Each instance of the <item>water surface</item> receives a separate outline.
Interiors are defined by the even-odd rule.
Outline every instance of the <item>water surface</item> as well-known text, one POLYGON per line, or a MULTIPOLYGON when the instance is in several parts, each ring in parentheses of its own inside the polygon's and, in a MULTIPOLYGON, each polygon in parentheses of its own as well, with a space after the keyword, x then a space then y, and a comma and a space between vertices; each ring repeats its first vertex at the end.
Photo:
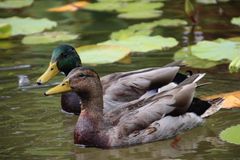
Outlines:
MULTIPOLYGON (((60 43, 48 45, 21 45, 21 37, 14 37, 9 41, 16 47, 6 50, 1 50, 0 67, 7 67, 21 65, 28 65, 32 66, 16 70, 0 70, 0 159, 77 159, 81 160, 90 159, 120 159, 128 160, 139 159, 192 159, 193 157, 197 159, 237 159, 240 157, 239 146, 223 142, 218 137, 219 133, 224 129, 232 125, 239 124, 240 111, 235 109, 231 110, 221 110, 216 114, 207 119, 203 125, 182 134, 178 136, 179 141, 177 145, 172 145, 173 139, 142 145, 119 149, 104 150, 95 148, 83 148, 73 144, 73 130, 78 116, 64 114, 60 110, 60 103, 59 96, 44 97, 43 93, 47 88, 23 90, 18 88, 18 75, 27 75, 33 83, 44 70, 49 61, 52 49, 60 43)), ((82 34, 80 39, 70 42, 73 46, 78 46, 100 42, 108 39, 111 32, 121 29, 138 22, 118 19, 114 14, 80 11, 72 13, 50 13, 45 11, 49 7, 65 4, 68 1, 48 1, 46 6, 46 1, 38 0, 30 7, 23 10, 7 11, 1 11, 1 17, 5 17, 17 15, 25 17, 29 16, 38 18, 47 17, 58 22, 59 25, 56 30, 65 30, 82 34)), ((221 6, 214 5, 200 6, 200 18, 201 34, 204 39, 226 38, 227 37, 238 36, 240 32, 239 27, 230 24, 230 18, 234 16, 239 16, 240 2, 236 0, 228 3, 221 3, 221 6), (223 15, 219 15, 219 7, 223 9, 223 15)), ((164 36, 173 36, 180 41, 179 47, 168 51, 159 52, 155 52, 143 55, 135 55, 132 59, 132 63, 128 65, 118 64, 112 64, 95 66, 94 68, 102 75, 118 71, 126 71, 141 68, 155 66, 160 66, 172 61, 172 55, 178 48, 187 42, 194 43, 194 40, 186 41, 184 33, 185 29, 181 27, 177 28, 162 28, 160 27, 155 29, 155 34, 160 33, 164 36)), ((210 95, 229 91, 240 90, 239 82, 240 74, 229 74, 226 65, 222 65, 208 70, 194 70, 194 72, 208 72, 205 81, 212 81, 214 84, 198 89, 198 95, 210 95)), ((185 18, 183 11, 183 1, 173 1, 166 1, 163 17, 174 18, 185 18)), ((60 75, 51 82, 61 81, 63 77, 60 75)))

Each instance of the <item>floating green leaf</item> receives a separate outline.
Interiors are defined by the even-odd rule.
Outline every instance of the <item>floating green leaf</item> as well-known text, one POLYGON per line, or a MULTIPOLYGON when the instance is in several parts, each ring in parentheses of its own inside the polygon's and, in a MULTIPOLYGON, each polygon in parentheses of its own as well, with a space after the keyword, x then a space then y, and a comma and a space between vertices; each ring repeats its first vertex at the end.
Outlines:
POLYGON ((240 55, 234 59, 233 60, 230 64, 229 67, 229 69, 231 73, 238 72, 240 69, 240 55))
POLYGON ((6 23, 0 23, 0 39, 4 39, 10 37, 11 35, 11 25, 6 23))
POLYGON ((144 2, 146 3, 142 2, 141 3, 137 2, 131 2, 133 3, 129 3, 121 4, 123 5, 116 10, 119 12, 126 12, 124 13, 128 12, 126 13, 133 12, 142 12, 153 11, 153 10, 162 8, 164 5, 163 3, 159 2, 149 3, 151 2, 144 2))
POLYGON ((167 0, 96 0, 99 2, 106 2, 104 3, 109 2, 118 2, 125 3, 123 2, 127 3, 125 2, 129 3, 136 2, 140 3, 153 2, 164 2, 167 0))
POLYGON ((176 52, 174 56, 174 60, 183 60, 183 63, 189 66, 194 68, 198 68, 205 69, 213 67, 219 64, 223 63, 224 62, 219 62, 206 60, 200 59, 192 55, 191 54, 190 48, 186 47, 184 48, 183 48, 176 52))
POLYGON ((155 9, 160 8, 164 6, 164 4, 160 2, 155 2, 149 3, 151 2, 142 1, 140 4, 138 0, 137 2, 131 1, 114 1, 110 0, 112 1, 100 1, 95 3, 91 3, 87 5, 87 6, 83 8, 87 10, 100 11, 105 11, 110 12, 114 11, 119 12, 141 12, 141 11, 145 12, 151 10, 149 11, 153 11, 155 9))
POLYGON ((134 36, 140 35, 144 35, 146 36, 151 34, 153 30, 154 27, 156 26, 154 22, 150 23, 142 23, 133 25, 127 28, 128 29, 123 29, 119 31, 115 32, 112 33, 110 37, 112 38, 110 39, 119 40, 124 39, 134 36))
POLYGON ((233 19, 232 17, 231 23, 236 25, 240 26, 240 17, 234 17, 233 19))
POLYGON ((134 36, 140 35, 144 35, 146 36, 151 34, 152 32, 152 30, 151 29, 147 29, 139 30, 132 29, 128 28, 130 29, 126 29, 115 32, 112 33, 110 37, 112 38, 110 39, 117 40, 121 40, 134 36))
POLYGON ((119 8, 121 8, 122 3, 118 2, 100 2, 96 3, 91 3, 87 5, 84 9, 94 11, 106 11, 108 12, 115 11, 119 8))
POLYGON ((118 46, 108 45, 90 45, 86 46, 80 47, 76 49, 80 56, 83 62, 89 64, 102 64, 118 62, 126 63, 130 63, 130 61, 126 61, 126 59, 129 60, 130 58, 130 50, 127 48, 118 46))
POLYGON ((112 38, 110 39, 118 40, 125 39, 129 37, 139 35, 143 35, 148 36, 146 35, 151 35, 152 32, 155 27, 160 26, 169 27, 167 26, 173 27, 182 26, 187 24, 187 22, 183 20, 179 19, 163 19, 159 20, 147 23, 141 23, 130 26, 126 29, 123 29, 119 31, 115 32, 112 33, 110 37, 112 38))
POLYGON ((205 40, 200 42, 195 45, 191 46, 191 50, 193 55, 201 59, 207 59, 212 61, 231 60, 232 60, 239 55, 239 50, 238 43, 236 42, 231 41, 222 39, 218 39, 214 41, 209 41, 205 40))
POLYGON ((168 38, 160 36, 131 36, 133 37, 125 38, 127 39, 116 41, 118 40, 111 40, 101 43, 98 44, 100 45, 104 44, 111 45, 115 45, 122 46, 128 48, 133 52, 146 52, 156 50, 161 50, 166 48, 170 48, 175 46, 179 43, 178 42, 176 39, 172 38, 168 38))
POLYGON ((45 18, 40 19, 26 18, 15 17, 11 17, 9 18, 0 18, 0 23, 6 23, 11 25, 12 29, 12 36, 19 35, 25 35, 42 32, 43 31, 46 29, 50 29, 57 26, 57 23, 53 21, 51 21, 45 18))
POLYGON ((185 20, 179 19, 162 19, 154 22, 156 26, 169 27, 174 27, 183 26, 187 25, 187 22, 185 20))
POLYGON ((0 1, 0 8, 8 9, 12 9, 26 7, 31 5, 34 1, 32 0, 2 0, 4 1, 0 1))
POLYGON ((219 136, 222 140, 227 142, 240 145, 240 135, 239 137, 240 129, 240 124, 237 125, 233 126, 232 126, 222 131, 219 136))
POLYGON ((74 35, 67 32, 55 31, 57 32, 47 32, 39 33, 27 36, 24 37, 22 41, 23 44, 45 44, 57 42, 62 41, 68 41, 76 39, 78 36, 79 35, 74 35))
POLYGON ((217 4, 219 2, 227 2, 231 0, 195 0, 199 3, 206 4, 217 4))
POLYGON ((122 13, 118 15, 119 18, 128 19, 148 19, 157 18, 161 16, 162 15, 162 11, 154 10, 150 10, 148 11, 142 11, 130 12, 122 13))

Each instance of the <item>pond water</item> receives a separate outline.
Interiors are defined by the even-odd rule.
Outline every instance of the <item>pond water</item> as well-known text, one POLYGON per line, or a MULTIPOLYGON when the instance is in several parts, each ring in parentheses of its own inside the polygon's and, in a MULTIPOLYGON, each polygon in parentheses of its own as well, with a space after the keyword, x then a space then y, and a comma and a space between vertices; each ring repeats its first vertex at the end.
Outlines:
MULTIPOLYGON (((59 96, 44 97, 43 92, 48 88, 22 90, 18 88, 18 75, 27 75, 33 83, 45 69, 49 61, 52 49, 59 43, 48 45, 25 45, 21 44, 21 37, 14 37, 9 42, 16 47, 11 49, 1 50, 0 59, 0 67, 7 67, 21 65, 32 65, 30 67, 14 70, 0 70, 0 159, 77 159, 81 160, 90 159, 120 159, 186 159, 240 159, 240 146, 221 141, 218 136, 222 130, 232 125, 239 124, 240 110, 235 109, 229 110, 222 110, 207 119, 203 125, 182 134, 178 136, 179 141, 177 145, 173 146, 174 139, 171 139, 148 144, 118 149, 103 150, 96 148, 83 148, 73 144, 73 131, 77 118, 75 115, 68 115, 60 111, 60 101, 59 96)), ((89 11, 80 11, 69 13, 52 13, 46 12, 47 8, 64 4, 70 1, 51 1, 37 0, 31 7, 21 10, 1 11, 1 17, 5 17, 17 15, 25 17, 29 16, 38 18, 47 17, 52 20, 57 21, 59 25, 56 30, 64 30, 82 34, 80 38, 69 43, 76 47, 81 45, 92 44, 107 40, 111 32, 121 29, 139 21, 128 21, 119 19, 113 14, 88 12, 89 11)), ((229 19, 234 16, 240 16, 240 1, 236 0, 228 3, 221 3, 220 6, 214 5, 201 5, 200 8, 201 31, 204 38, 209 40, 221 37, 223 38, 235 36, 238 36, 240 32, 239 28, 230 24, 229 19), (219 15, 219 6, 224 10, 223 15, 219 15)), ((155 66, 160 66, 172 61, 173 54, 178 48, 169 51, 157 52, 141 55, 133 55, 131 64, 113 64, 94 66, 95 69, 102 75, 118 71, 126 71, 141 68, 155 66)), ((239 81, 240 74, 228 74, 227 66, 223 65, 207 70, 194 70, 194 72, 207 72, 206 80, 214 84, 198 89, 198 95, 210 95, 240 89, 239 81)), ((185 18, 183 10, 183 1, 173 1, 166 1, 163 17, 174 18, 185 18)), ((183 37, 184 28, 180 27, 176 28, 159 28, 154 31, 160 33, 164 36, 173 36, 179 40, 181 46, 186 43, 183 37)), ((59 76, 53 81, 61 81, 64 76, 59 76)))

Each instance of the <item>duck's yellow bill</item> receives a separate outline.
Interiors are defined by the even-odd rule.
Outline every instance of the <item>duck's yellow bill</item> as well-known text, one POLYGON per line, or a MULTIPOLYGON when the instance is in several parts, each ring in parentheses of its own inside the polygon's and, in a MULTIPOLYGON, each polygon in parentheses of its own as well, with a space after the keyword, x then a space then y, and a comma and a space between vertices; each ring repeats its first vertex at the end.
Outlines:
POLYGON ((52 63, 50 62, 49 66, 45 72, 38 78, 36 82, 40 85, 45 83, 55 76, 60 72, 57 66, 57 63, 56 62, 52 63))
POLYGON ((67 92, 72 90, 69 84, 69 80, 67 79, 63 81, 63 82, 56 86, 50 89, 43 94, 46 96, 55 94, 67 92))

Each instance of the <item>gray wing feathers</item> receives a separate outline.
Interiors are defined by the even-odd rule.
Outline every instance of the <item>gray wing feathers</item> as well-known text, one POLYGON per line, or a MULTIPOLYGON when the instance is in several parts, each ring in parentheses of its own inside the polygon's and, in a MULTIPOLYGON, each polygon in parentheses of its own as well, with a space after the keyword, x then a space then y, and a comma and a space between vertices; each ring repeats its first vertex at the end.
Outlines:
POLYGON ((136 130, 142 129, 146 127, 153 122, 162 118, 167 114, 174 113, 179 115, 185 113, 191 103, 192 99, 194 95, 195 87, 195 83, 180 87, 182 88, 176 89, 175 88, 176 93, 165 93, 165 95, 158 94, 152 97, 146 98, 145 103, 141 102, 142 107, 139 108, 129 113, 122 116, 119 121, 118 125, 119 129, 119 133, 122 135, 127 135, 133 131, 136 130))
POLYGON ((149 125, 146 129, 139 131, 137 131, 133 133, 128 136, 128 143, 131 144, 135 144, 146 143, 160 140, 170 138, 181 132, 185 131, 185 130, 193 128, 199 125, 203 122, 202 118, 193 113, 186 113, 186 114, 176 117, 168 116, 156 121, 149 125))
POLYGON ((166 115, 170 115, 177 116, 184 114, 188 109, 191 103, 195 93, 195 89, 197 85, 196 82, 200 80, 204 75, 205 74, 197 74, 192 77, 190 77, 183 82, 183 83, 179 85, 174 88, 170 87, 170 90, 164 90, 164 91, 152 96, 146 98, 142 100, 135 104, 138 108, 126 114, 119 118, 119 122, 117 125, 119 130, 119 134, 121 135, 125 135, 125 136, 131 133, 136 130, 140 130, 143 129, 155 121, 156 121, 162 118, 166 115))
POLYGON ((161 98, 161 101, 155 101, 148 104, 129 113, 124 115, 121 117, 117 126, 118 126, 120 136, 121 135, 127 135, 133 131, 135 130, 142 129, 148 126, 152 122, 161 118, 167 113, 169 113, 175 109, 169 105, 174 104, 174 100, 172 96, 163 96, 165 97, 161 98))
POLYGON ((169 86, 157 93, 151 96, 141 97, 143 98, 131 102, 129 106, 123 106, 120 110, 127 111, 120 116, 119 116, 114 128, 114 135, 111 137, 115 137, 111 141, 117 144, 120 140, 122 144, 128 144, 130 145, 155 141, 172 137, 179 133, 183 131, 197 126, 203 121, 201 117, 198 116, 194 113, 186 113, 187 110, 191 103, 197 86, 196 82, 200 80, 205 74, 198 74, 187 79, 181 84, 177 86, 173 85, 169 86))
POLYGON ((104 110, 107 112, 122 103, 129 102, 133 100, 139 99, 141 96, 149 90, 152 85, 156 84, 164 86, 165 85, 169 83, 170 83, 177 73, 179 69, 179 67, 167 67, 163 68, 151 69, 143 70, 144 72, 139 71, 139 72, 135 71, 134 74, 129 74, 128 72, 128 76, 119 76, 121 75, 115 76, 115 79, 114 83, 105 85, 104 97, 104 110))
POLYGON ((124 101, 133 100, 140 97, 142 95, 148 90, 151 85, 155 83, 159 83, 163 85, 165 85, 172 81, 179 69, 179 67, 165 67, 167 68, 162 68, 156 69, 146 72, 134 74, 127 76, 120 77, 119 79, 114 82, 115 83, 107 88, 106 89, 106 93, 111 93, 108 95, 105 94, 105 98, 106 97, 110 96, 112 100, 124 101))

